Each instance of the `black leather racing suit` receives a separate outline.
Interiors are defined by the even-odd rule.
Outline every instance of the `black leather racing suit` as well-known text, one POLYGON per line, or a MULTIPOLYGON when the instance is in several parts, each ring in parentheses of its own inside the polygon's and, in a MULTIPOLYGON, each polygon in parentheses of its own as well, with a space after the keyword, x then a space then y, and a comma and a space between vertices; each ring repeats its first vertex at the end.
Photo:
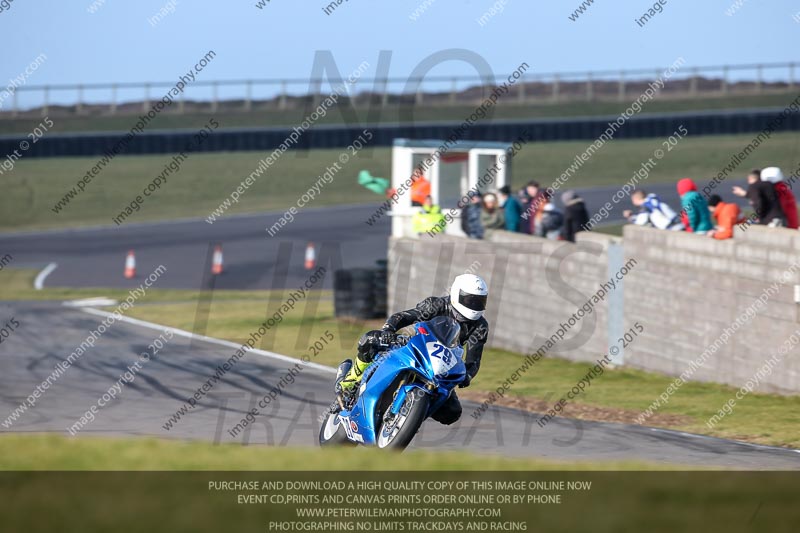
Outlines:
MULTIPOLYGON (((371 331, 364 334, 359 341, 358 348, 358 358, 365 362, 371 362, 380 349, 379 339, 383 331, 395 332, 401 328, 439 316, 450 316, 458 320, 461 329, 459 344, 465 347, 465 362, 467 373, 467 378, 459 387, 466 387, 479 371, 484 346, 488 338, 488 322, 483 317, 473 321, 467 320, 453 309, 448 297, 428 297, 411 309, 396 313, 389 317, 382 330, 371 331)), ((454 390, 446 401, 431 417, 443 424, 452 424, 460 418, 462 411, 460 403, 454 390)))

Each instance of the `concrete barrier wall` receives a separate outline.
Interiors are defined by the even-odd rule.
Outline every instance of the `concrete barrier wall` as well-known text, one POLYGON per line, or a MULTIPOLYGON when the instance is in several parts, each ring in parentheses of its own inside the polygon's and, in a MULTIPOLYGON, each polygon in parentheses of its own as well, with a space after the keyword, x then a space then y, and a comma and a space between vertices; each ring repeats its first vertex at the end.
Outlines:
POLYGON ((736 386, 753 385, 755 390, 783 393, 800 393, 800 347, 790 339, 800 340, 800 307, 795 302, 795 287, 800 281, 800 231, 753 226, 744 231, 738 229, 733 240, 719 241, 683 232, 665 232, 643 227, 627 226, 624 231, 624 249, 626 257, 635 257, 638 262, 637 268, 626 280, 624 305, 626 328, 638 320, 644 327, 644 332, 632 342, 626 354, 626 363, 647 370, 657 371, 694 380, 719 382, 736 386))
POLYGON ((391 239, 389 249, 389 312, 412 307, 426 296, 445 294, 453 277, 466 271, 481 274, 491 286, 488 310, 490 346, 528 354, 548 345, 547 354, 577 361, 594 361, 609 352, 618 363, 693 380, 720 382, 737 386, 750 385, 754 390, 783 393, 800 393, 800 345, 792 345, 791 336, 800 330, 800 307, 795 302, 795 285, 800 284, 800 231, 754 227, 738 231, 735 240, 719 241, 691 234, 628 226, 623 239, 595 233, 580 233, 576 244, 545 240, 524 235, 496 232, 483 242, 450 236, 391 239), (626 272, 611 290, 610 279, 618 276, 622 265, 626 272), (620 340, 628 330, 630 340, 620 340))
POLYGON ((608 246, 616 239, 600 234, 582 234, 577 244, 554 241, 505 232, 497 232, 484 241, 448 236, 391 239, 389 249, 389 313, 412 307, 429 295, 445 295, 455 275, 467 272, 480 274, 491 287, 486 316, 490 324, 490 346, 526 354, 536 351, 554 335, 563 337, 552 343, 546 353, 574 360, 594 361, 608 351, 608 297, 593 306, 590 312, 570 323, 570 319, 598 290, 602 281, 608 278, 608 246))

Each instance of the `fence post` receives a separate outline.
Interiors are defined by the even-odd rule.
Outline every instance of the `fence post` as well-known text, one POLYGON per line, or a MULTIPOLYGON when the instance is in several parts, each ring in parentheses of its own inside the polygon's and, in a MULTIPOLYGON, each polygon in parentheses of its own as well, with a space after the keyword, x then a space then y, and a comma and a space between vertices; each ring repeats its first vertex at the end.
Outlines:
POLYGON ((45 85, 43 91, 43 99, 44 101, 42 111, 42 116, 47 116, 49 113, 49 86, 45 85))
POLYGON ((593 81, 593 76, 592 72, 587 72, 586 93, 586 100, 590 102, 594 100, 593 81))
POLYGON ((552 86, 552 102, 558 102, 560 94, 560 80, 558 74, 554 74, 552 86))
POLYGON ((762 91, 763 75, 763 68, 761 64, 760 64, 758 65, 757 66, 757 79, 756 90, 759 95, 762 91))
POLYGON ((216 112, 218 109, 218 82, 214 81, 212 84, 212 99, 211 112, 216 112))
POLYGON ((246 80, 246 94, 244 110, 249 111, 252 109, 252 80, 246 80))
POLYGON ((691 96, 696 96, 698 85, 697 87, 699 72, 698 67, 694 67, 692 75, 690 82, 689 91, 691 96))
POLYGON ((279 98, 279 102, 278 109, 282 110, 286 109, 287 105, 287 83, 284 79, 281 83, 281 92, 279 98))
POLYGON ((143 102, 143 112, 147 112, 150 106, 149 104, 150 94, 150 86, 149 82, 144 84, 145 96, 143 102))
POLYGON ((76 107, 76 113, 80 115, 83 111, 83 85, 79 84, 77 88, 78 90, 78 101, 76 107))
POLYGON ((723 67, 722 88, 722 92, 723 94, 727 94, 729 89, 728 86, 728 81, 729 69, 728 65, 724 65, 723 67))

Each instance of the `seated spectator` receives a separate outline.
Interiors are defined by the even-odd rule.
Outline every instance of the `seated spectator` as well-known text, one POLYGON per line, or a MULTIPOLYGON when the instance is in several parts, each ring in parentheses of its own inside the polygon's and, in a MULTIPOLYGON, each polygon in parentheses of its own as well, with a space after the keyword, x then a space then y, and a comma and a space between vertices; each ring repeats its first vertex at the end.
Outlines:
POLYGON ((543 201, 542 214, 540 219, 535 226, 536 235, 554 240, 559 239, 564 222, 564 217, 562 213, 551 200, 551 196, 548 192, 543 192, 543 201))
POLYGON ((483 208, 480 215, 480 220, 481 224, 485 230, 505 229, 505 223, 504 212, 499 206, 497 196, 491 192, 483 196, 483 208))
POLYGON ((751 206, 755 212, 756 222, 761 225, 766 225, 770 227, 781 227, 785 226, 784 215, 774 187, 771 183, 761 180, 761 172, 757 169, 753 169, 748 175, 747 180, 749 185, 746 190, 738 186, 734 186, 732 190, 735 195, 747 198, 751 206))
POLYGON ((685 178, 678 181, 677 186, 677 191, 681 198, 682 208, 682 212, 686 219, 687 231, 691 229, 692 232, 702 235, 713 229, 710 212, 706 201, 698 191, 695 183, 689 178, 685 178))
POLYGON ((481 194, 473 190, 469 192, 470 203, 463 207, 461 213, 461 227, 463 231, 469 238, 478 239, 482 239, 484 235, 484 229, 481 223, 481 218, 482 204, 481 194))
POLYGON ((650 225, 656 228, 664 230, 683 231, 685 227, 679 215, 668 205, 660 200, 656 194, 652 193, 648 194, 641 189, 637 189, 631 195, 631 201, 633 205, 639 208, 639 212, 634 215, 631 210, 627 210, 623 211, 623 216, 630 222, 639 225, 650 225))
POLYGON ((566 241, 575 242, 575 234, 580 231, 585 231, 589 220, 589 216, 583 199, 573 190, 569 190, 562 193, 561 198, 562 202, 565 206, 564 223, 561 234, 561 238, 566 241))
POLYGON ((760 176, 762 181, 772 183, 779 203, 785 218, 786 227, 797 230, 799 225, 797 203, 796 199, 791 189, 784 180, 784 176, 780 168, 776 167, 769 167, 762 170, 760 176))
POLYGON ((520 224, 521 206, 517 198, 512 195, 511 189, 508 185, 504 185, 498 192, 501 207, 504 211, 505 223, 505 230, 518 233, 520 224))
POLYGON ((445 224, 443 224, 444 218, 440 206, 434 204, 431 196, 429 194, 425 199, 420 211, 414 214, 412 218, 412 230, 414 233, 421 234, 430 232, 435 233, 443 231, 445 224))
POLYGON ((741 221, 742 218, 740 208, 734 203, 724 203, 719 195, 715 194, 709 197, 708 204, 712 217, 716 219, 717 224, 716 228, 708 233, 710 237, 720 240, 728 239, 733 237, 733 226, 741 221))

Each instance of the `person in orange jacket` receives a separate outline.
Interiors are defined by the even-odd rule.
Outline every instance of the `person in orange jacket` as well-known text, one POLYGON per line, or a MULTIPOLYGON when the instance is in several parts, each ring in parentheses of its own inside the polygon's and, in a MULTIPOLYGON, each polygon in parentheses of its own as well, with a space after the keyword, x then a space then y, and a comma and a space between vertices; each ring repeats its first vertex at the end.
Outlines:
POLYGON ((424 206, 427 197, 431 195, 431 183, 425 177, 423 173, 420 169, 415 169, 411 177, 412 181, 411 188, 411 196, 412 206, 424 206))
POLYGON ((707 234, 711 237, 720 240, 728 239, 733 237, 733 227, 742 221, 741 211, 737 204, 723 202, 719 195, 715 194, 710 196, 708 200, 709 210, 713 218, 716 219, 717 227, 707 234))

